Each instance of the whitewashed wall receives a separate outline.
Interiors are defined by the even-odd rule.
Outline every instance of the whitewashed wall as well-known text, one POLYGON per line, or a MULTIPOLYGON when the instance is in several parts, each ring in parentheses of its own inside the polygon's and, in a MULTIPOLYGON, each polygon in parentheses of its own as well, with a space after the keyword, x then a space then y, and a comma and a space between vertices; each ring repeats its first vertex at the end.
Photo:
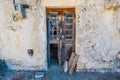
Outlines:
MULTIPOLYGON (((10 69, 16 69, 18 70, 23 69, 27 70, 30 69, 36 69, 45 70, 47 66, 46 67, 47 63, 46 53, 47 49, 46 34, 46 17, 45 8, 48 7, 73 7, 73 5, 76 9, 76 52, 79 56, 79 59, 77 65, 77 70, 85 68, 88 69, 93 69, 114 68, 118 68, 120 67, 120 63, 118 59, 119 57, 118 52, 120 52, 120 21, 120 9, 118 8, 115 10, 107 10, 107 6, 108 7, 112 5, 116 5, 120 3, 120 1, 118 0, 71 0, 69 3, 69 0, 55 0, 52 2, 49 0, 41 0, 41 4, 36 4, 36 0, 26 0, 27 4, 31 5, 31 9, 26 9, 27 18, 23 20, 17 21, 13 21, 12 16, 14 11, 13 7, 12 0, 0 0, 0 58, 5 59, 10 69), (27 54, 27 49, 31 49, 35 50, 33 56, 29 56, 28 52, 27 54)), ((17 0, 18 2, 23 0, 17 0)))
MULTIPOLYGON (((46 44, 47 46, 46 39, 46 26, 45 19, 46 21, 45 14, 45 8, 42 8, 42 6, 34 3, 35 0, 30 4, 32 7, 32 9, 26 9, 27 18, 23 20, 15 21, 13 21, 13 17, 12 17, 14 10, 13 3, 12 5, 12 0, 0 0, 0 58, 1 58, 6 60, 8 65, 10 69, 46 69, 46 44), (34 52, 33 56, 30 56, 27 51, 29 49, 33 49, 34 51, 34 52)), ((29 1, 28 3, 30 3, 29 1)))
MULTIPOLYGON (((118 19, 117 18, 119 13, 120 16, 120 13, 117 12, 119 11, 118 9, 114 10, 106 10, 106 8, 110 6, 120 4, 115 0, 110 0, 112 1, 106 0, 80 0, 78 1, 77 12, 77 23, 76 36, 77 34, 76 41, 76 52, 79 56, 78 64, 77 65, 77 69, 84 69, 82 68, 91 69, 95 69, 112 68, 116 68, 120 67, 120 63, 117 58, 118 57, 117 55, 119 51, 120 53, 120 34, 118 28, 119 26, 120 28, 119 21, 117 24, 118 19)), ((118 1, 120 2, 119 0, 118 1)))

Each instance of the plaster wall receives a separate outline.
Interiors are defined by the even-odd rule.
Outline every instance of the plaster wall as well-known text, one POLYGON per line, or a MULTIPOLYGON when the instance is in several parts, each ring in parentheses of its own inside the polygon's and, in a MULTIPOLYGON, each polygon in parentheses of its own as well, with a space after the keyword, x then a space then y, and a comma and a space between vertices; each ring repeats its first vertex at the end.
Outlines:
MULTIPOLYGON (((13 19, 14 8, 12 0, 0 0, 0 57, 1 59, 5 59, 9 68, 12 69, 24 70, 29 69, 36 69, 45 70, 46 68, 46 44, 47 46, 46 39, 46 26, 45 19, 46 21, 45 14, 45 8, 41 8, 43 7, 41 5, 34 2, 35 0, 31 2, 28 0, 28 2, 27 3, 32 6, 31 9, 27 9, 25 10, 26 14, 26 18, 21 20, 15 21, 13 19), (34 53, 33 56, 30 56, 27 51, 29 49, 33 49, 34 53)), ((17 3, 19 3, 18 1, 17 3)))
POLYGON ((111 69, 115 68, 119 68, 120 65, 118 60, 118 56, 120 51, 120 46, 119 48, 120 43, 120 39, 119 26, 120 26, 118 21, 119 15, 119 11, 118 9, 114 10, 108 9, 110 10, 106 10, 106 8, 114 5, 118 5, 120 1, 110 0, 112 1, 106 0, 78 0, 77 12, 77 17, 76 36, 76 52, 79 56, 78 64, 77 65, 77 69, 103 69, 110 68, 111 69))
POLYGON ((119 48, 120 42, 120 22, 119 24, 120 18, 120 11, 119 7, 115 9, 109 8, 111 9, 106 9, 111 6, 115 6, 120 4, 120 0, 67 0, 41 0, 41 2, 36 0, 25 0, 25 2, 22 0, 17 0, 18 3, 26 3, 31 6, 29 9, 25 9, 26 14, 27 18, 22 20, 17 21, 13 21, 13 17, 14 9, 13 4, 11 0, 0 0, 0 57, 1 59, 5 59, 10 69, 20 70, 21 69, 29 70, 30 69, 35 69, 45 70, 47 66, 47 51, 46 20, 46 13, 45 11, 46 7, 69 7, 75 7, 76 11, 76 52, 79 56, 79 59, 77 65, 77 70, 85 68, 86 69, 92 69, 115 68, 119 68, 120 66, 120 56, 119 51, 120 53, 120 46, 119 48), (28 49, 32 49, 35 51, 34 52, 33 56, 30 56, 27 52, 28 49))

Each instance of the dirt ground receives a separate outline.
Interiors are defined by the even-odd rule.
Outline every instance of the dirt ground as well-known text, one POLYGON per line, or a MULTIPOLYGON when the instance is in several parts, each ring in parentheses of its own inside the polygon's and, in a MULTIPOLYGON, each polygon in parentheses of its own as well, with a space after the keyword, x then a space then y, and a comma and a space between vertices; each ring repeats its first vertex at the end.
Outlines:
POLYGON ((39 71, 8 71, 3 75, 0 77, 0 80, 120 80, 120 73, 114 72, 115 73, 105 72, 102 73, 98 72, 75 72, 73 73, 75 74, 71 75, 67 73, 64 73, 64 72, 60 66, 54 65, 52 66, 50 66, 49 70, 44 72, 43 70, 43 72, 39 71), (40 74, 42 76, 36 76, 40 74))

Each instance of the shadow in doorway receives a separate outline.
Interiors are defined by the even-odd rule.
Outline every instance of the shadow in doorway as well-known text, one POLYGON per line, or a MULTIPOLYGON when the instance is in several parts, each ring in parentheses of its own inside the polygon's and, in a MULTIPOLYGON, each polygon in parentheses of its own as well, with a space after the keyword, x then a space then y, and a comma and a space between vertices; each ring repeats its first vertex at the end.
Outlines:
POLYGON ((50 63, 51 65, 56 64, 58 64, 58 45, 56 44, 50 44, 50 63))

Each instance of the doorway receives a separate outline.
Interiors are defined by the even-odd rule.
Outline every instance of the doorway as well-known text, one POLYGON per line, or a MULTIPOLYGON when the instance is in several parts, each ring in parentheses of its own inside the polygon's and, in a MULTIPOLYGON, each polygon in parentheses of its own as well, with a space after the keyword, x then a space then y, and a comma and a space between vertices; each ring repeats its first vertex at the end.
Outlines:
POLYGON ((46 13, 47 19, 47 49, 48 57, 47 55, 48 59, 48 64, 50 64, 52 60, 56 60, 57 63, 61 65, 63 65, 66 60, 69 60, 70 56, 71 56, 72 52, 75 52, 75 8, 48 8, 46 9, 47 15, 46 13))
POLYGON ((58 55, 57 57, 58 53, 58 48, 57 44, 50 44, 50 62, 52 63, 53 62, 58 63, 58 55))

